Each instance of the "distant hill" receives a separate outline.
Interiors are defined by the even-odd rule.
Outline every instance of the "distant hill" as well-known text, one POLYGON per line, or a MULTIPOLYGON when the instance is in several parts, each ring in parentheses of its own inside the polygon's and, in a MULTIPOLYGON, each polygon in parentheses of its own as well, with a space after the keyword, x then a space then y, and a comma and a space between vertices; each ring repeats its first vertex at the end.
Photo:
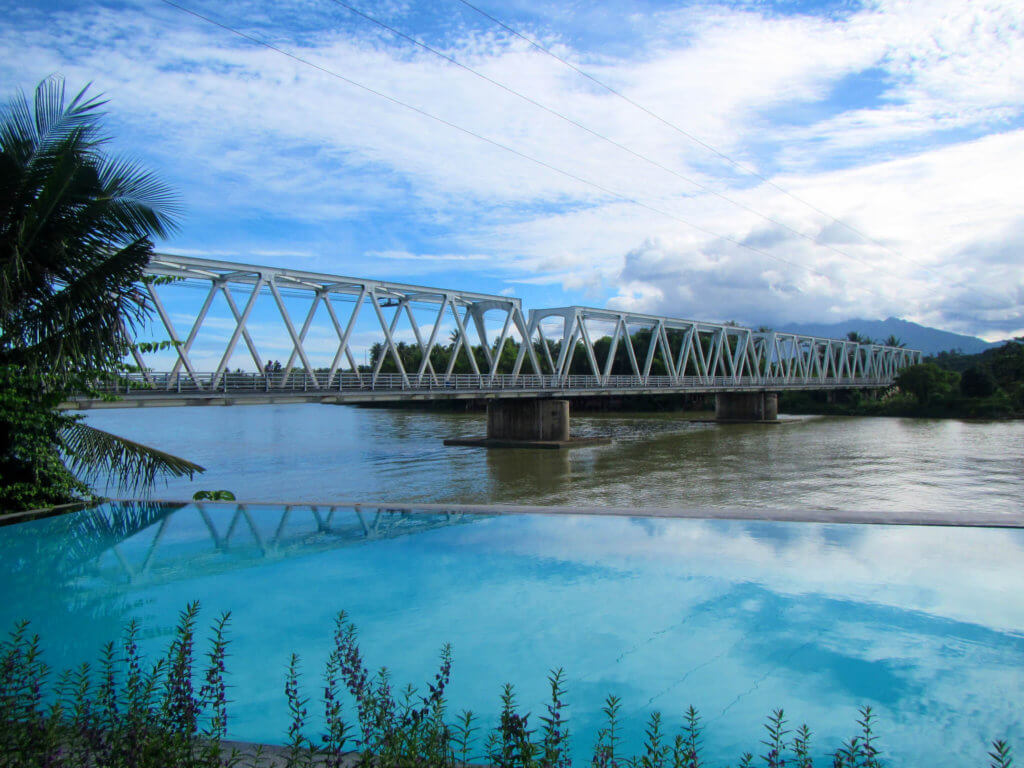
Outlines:
POLYGON ((927 355, 933 355, 943 351, 959 350, 967 354, 976 354, 990 348, 1000 346, 1002 342, 991 343, 977 337, 963 335, 928 327, 893 317, 883 320, 873 320, 855 319, 830 324, 820 323, 791 323, 780 326, 777 330, 834 338, 844 338, 849 331, 855 331, 876 341, 882 341, 892 334, 903 341, 906 347, 923 351, 927 355))

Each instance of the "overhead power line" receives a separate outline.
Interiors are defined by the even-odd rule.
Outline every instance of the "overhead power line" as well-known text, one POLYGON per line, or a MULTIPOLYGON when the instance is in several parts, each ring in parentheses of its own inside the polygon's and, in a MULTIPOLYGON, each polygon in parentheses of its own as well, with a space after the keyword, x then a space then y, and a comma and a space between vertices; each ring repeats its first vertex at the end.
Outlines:
MULTIPOLYGON (((583 77, 700 146, 739 170, 760 180, 778 191, 846 229, 866 241, 944 281, 947 285, 964 288, 978 295, 1005 301, 1004 297, 970 284, 965 281, 949 281, 947 276, 872 237, 845 221, 816 206, 807 200, 788 190, 748 165, 736 160, 721 150, 634 100, 508 24, 497 18, 468 0, 457 0, 464 5, 539 51, 554 59, 583 77)), ((866 263, 829 245, 815 241, 834 251, 866 263)))
MULTIPOLYGON (((583 177, 528 154, 389 95, 309 60, 253 35, 218 21, 171 0, 160 0, 165 4, 250 42, 273 51, 292 60, 443 125, 577 182, 591 187, 607 195, 679 222, 697 231, 773 260, 818 275, 834 285, 833 279, 827 274, 813 267, 790 260, 743 242, 733 237, 715 232, 677 215, 583 177)), ((861 285, 863 289, 880 297, 884 297, 866 286, 861 285)))
POLYGON ((853 255, 760 211, 717 190, 613 139, 509 86, 459 61, 453 57, 349 4, 343 0, 330 0, 335 4, 344 8, 353 14, 417 46, 467 72, 542 110, 631 155, 696 187, 793 234, 843 257, 848 258, 873 268, 873 264, 857 256, 853 255))
MULTIPOLYGON (((922 264, 865 233, 859 229, 788 190, 750 166, 735 159, 699 137, 691 133, 577 66, 568 60, 484 10, 468 0, 456 0, 539 51, 554 59, 601 88, 619 98, 728 163, 742 172, 757 178, 778 191, 846 229, 866 241, 915 266, 939 277, 943 277, 926 265, 922 264)), ((979 290, 962 282, 958 284, 977 292, 979 290)))

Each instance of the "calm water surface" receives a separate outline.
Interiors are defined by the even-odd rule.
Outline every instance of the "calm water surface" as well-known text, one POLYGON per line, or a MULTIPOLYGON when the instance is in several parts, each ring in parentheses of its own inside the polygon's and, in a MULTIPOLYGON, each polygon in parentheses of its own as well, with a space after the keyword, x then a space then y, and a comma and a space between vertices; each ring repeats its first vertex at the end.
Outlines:
POLYGON ((190 458, 209 469, 196 481, 174 481, 156 492, 162 498, 190 498, 195 489, 230 489, 241 499, 277 501, 375 500, 488 503, 684 506, 772 506, 835 509, 956 510, 966 508, 994 511, 1018 510, 1024 493, 1024 422, 972 422, 878 418, 797 418, 775 426, 694 424, 679 415, 574 415, 573 434, 612 436, 612 444, 564 451, 448 448, 441 445, 445 437, 483 434, 485 427, 483 414, 458 414, 311 405, 284 405, 99 411, 87 415, 91 424, 190 458))
POLYGON ((152 653, 167 645, 177 613, 189 600, 202 600, 204 627, 223 609, 233 611, 229 667, 231 689, 230 732, 235 738, 281 742, 288 722, 282 683, 290 652, 299 654, 313 714, 335 613, 343 607, 359 627, 369 667, 389 666, 396 686, 431 681, 442 644, 453 644, 452 707, 473 709, 489 727, 496 721, 502 684, 514 681, 519 701, 535 723, 548 694, 545 678, 552 667, 564 666, 576 766, 587 766, 606 694, 621 696, 624 748, 640 751, 645 718, 657 708, 674 733, 688 704, 699 708, 708 726, 706 755, 712 766, 734 765, 741 750, 758 748, 765 714, 782 706, 794 723, 809 722, 821 754, 852 735, 858 705, 872 705, 889 766, 948 767, 985 765, 986 739, 1005 737, 1024 744, 1024 531, 537 515, 449 518, 439 515, 367 517, 365 529, 351 509, 341 509, 319 527, 309 507, 251 506, 233 524, 235 505, 213 505, 205 512, 188 504, 176 510, 115 508, 0 528, 0 624, 28 615, 44 638, 50 662, 63 668, 89 658, 132 617, 144 626, 143 650, 152 653))

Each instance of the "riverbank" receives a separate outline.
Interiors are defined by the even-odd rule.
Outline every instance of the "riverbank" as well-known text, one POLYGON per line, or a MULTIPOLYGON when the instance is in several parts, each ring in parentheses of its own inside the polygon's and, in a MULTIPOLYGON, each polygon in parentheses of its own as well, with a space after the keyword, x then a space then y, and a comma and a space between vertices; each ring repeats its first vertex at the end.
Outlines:
MULTIPOLYGON (((858 390, 784 392, 779 394, 779 412, 797 415, 824 415, 959 419, 1011 420, 1024 418, 1024 409, 1019 408, 1002 392, 982 398, 956 396, 939 398, 922 404, 914 397, 896 391, 875 396, 858 390)), ((675 414, 714 414, 714 395, 667 394, 650 396, 625 396, 568 398, 572 414, 675 414)), ((359 403, 358 408, 473 414, 485 412, 489 401, 484 399, 467 400, 411 401, 403 403, 359 403)))
POLYGON ((985 398, 949 397, 923 403, 911 396, 898 393, 887 394, 874 399, 856 391, 835 393, 835 397, 829 398, 829 393, 796 392, 780 394, 779 410, 784 413, 806 415, 880 416, 887 417, 959 419, 1013 420, 1024 418, 1024 411, 1015 407, 1008 397, 1001 393, 985 398))

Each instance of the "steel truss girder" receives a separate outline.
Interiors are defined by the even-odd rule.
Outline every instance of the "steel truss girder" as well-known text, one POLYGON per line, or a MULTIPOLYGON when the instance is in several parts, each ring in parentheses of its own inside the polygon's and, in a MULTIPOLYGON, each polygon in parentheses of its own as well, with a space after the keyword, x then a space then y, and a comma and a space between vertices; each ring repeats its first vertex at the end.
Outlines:
POLYGON ((640 385, 651 379, 655 363, 674 386, 695 385, 712 386, 763 381, 778 385, 864 379, 893 379, 900 369, 923 359, 919 351, 700 321, 581 306, 531 310, 527 320, 519 298, 174 255, 154 254, 145 274, 205 282, 210 288, 183 341, 152 284, 146 285, 157 314, 177 353, 166 387, 176 386, 183 368, 196 388, 205 388, 189 355, 218 292, 223 294, 235 324, 214 375, 207 380, 206 388, 219 388, 239 340, 243 340, 257 369, 265 368, 258 344, 247 325, 260 295, 274 302, 291 348, 286 366, 279 374, 267 375, 267 389, 285 385, 298 369, 314 390, 339 386, 343 374, 371 387, 377 383, 385 358, 391 358, 405 388, 442 386, 452 380, 459 355, 466 354, 471 372, 485 385, 495 384, 504 349, 513 338, 521 342, 512 369, 513 383, 522 376, 551 377, 552 383, 568 382, 576 354, 583 354, 588 375, 605 387, 611 382, 616 356, 623 349, 630 376, 640 385), (371 372, 361 371, 350 345, 358 317, 367 302, 373 309, 383 350, 371 372), (326 376, 317 376, 304 343, 322 315, 321 304, 338 343, 326 376), (405 370, 395 337, 404 318, 421 356, 417 370, 405 370), (447 370, 435 370, 431 355, 438 346, 439 327, 450 320, 455 326, 447 370), (309 297, 308 311, 297 330, 282 295, 282 290, 309 297), (411 304, 433 306, 430 333, 419 325, 411 304), (488 336, 486 318, 496 315, 502 329, 493 342, 488 336), (650 332, 646 350, 634 347, 636 331, 650 332), (351 300, 349 314, 339 316, 338 298, 351 300), (232 288, 249 296, 240 310, 232 288), (550 339, 550 323, 559 323, 557 342, 550 339), (607 337, 608 344, 602 360, 596 343, 607 337), (487 368, 482 370, 472 349, 480 349, 487 368), (595 335, 596 324, 611 329, 607 334, 595 335), (388 319, 385 309, 395 309, 388 319))
MULTIPOLYGON (((264 363, 247 324, 258 297, 269 294, 278 311, 292 349, 282 372, 273 374, 277 383, 286 383, 298 364, 312 389, 323 388, 305 348, 306 337, 316 321, 319 308, 322 304, 339 343, 327 374, 326 389, 332 388, 340 373, 354 374, 362 384, 364 377, 349 343, 363 304, 370 303, 379 324, 380 340, 385 348, 368 380, 375 384, 386 356, 391 358, 406 387, 414 387, 428 380, 437 385, 451 379, 456 361, 464 348, 473 374, 482 375, 472 348, 481 348, 489 366, 485 374, 494 381, 503 351, 514 334, 522 340, 527 332, 520 299, 468 291, 440 289, 415 285, 156 253, 145 271, 147 276, 176 278, 210 284, 208 293, 183 342, 152 283, 147 286, 159 318, 178 353, 167 386, 175 387, 181 368, 185 368, 197 388, 205 388, 189 355, 218 292, 224 295, 235 324, 208 388, 218 389, 239 340, 243 339, 258 370, 264 371, 264 363), (434 370, 430 355, 437 346, 439 325, 450 315, 456 326, 454 345, 448 370, 441 374, 434 370), (418 370, 406 371, 394 336, 404 315, 422 357, 418 370), (281 293, 283 289, 310 295, 310 305, 301 326, 297 331, 281 293), (412 303, 436 306, 436 314, 429 335, 424 334, 411 308, 412 303), (487 337, 485 316, 499 313, 502 330, 493 346, 487 337), (354 297, 354 305, 343 323, 333 298, 354 297), (248 299, 240 312, 232 294, 231 287, 248 292, 248 299), (384 317, 384 308, 396 309, 389 321, 384 317), (343 360, 349 364, 349 371, 342 370, 343 360)), ((540 366, 532 348, 525 357, 530 361, 530 374, 540 375, 540 366)), ((517 375, 523 362, 521 353, 516 362, 517 375)), ((268 389, 274 386, 268 375, 268 389)))
POLYGON ((689 379, 701 384, 769 380, 777 384, 893 376, 904 366, 921 360, 921 352, 892 347, 770 331, 757 331, 737 325, 671 318, 600 308, 574 306, 531 310, 528 328, 529 348, 540 345, 551 375, 562 380, 569 375, 577 347, 582 344, 590 373, 606 385, 610 381, 615 356, 620 346, 625 345, 628 363, 633 375, 643 382, 650 378, 655 360, 659 358, 675 386, 689 379), (590 324, 598 322, 612 326, 606 358, 599 360, 590 324), (638 363, 630 332, 630 328, 650 331, 650 337, 642 367, 638 363), (560 323, 561 340, 557 360, 551 356, 547 333, 552 321, 560 323), (682 337, 674 349, 670 335, 682 337))

